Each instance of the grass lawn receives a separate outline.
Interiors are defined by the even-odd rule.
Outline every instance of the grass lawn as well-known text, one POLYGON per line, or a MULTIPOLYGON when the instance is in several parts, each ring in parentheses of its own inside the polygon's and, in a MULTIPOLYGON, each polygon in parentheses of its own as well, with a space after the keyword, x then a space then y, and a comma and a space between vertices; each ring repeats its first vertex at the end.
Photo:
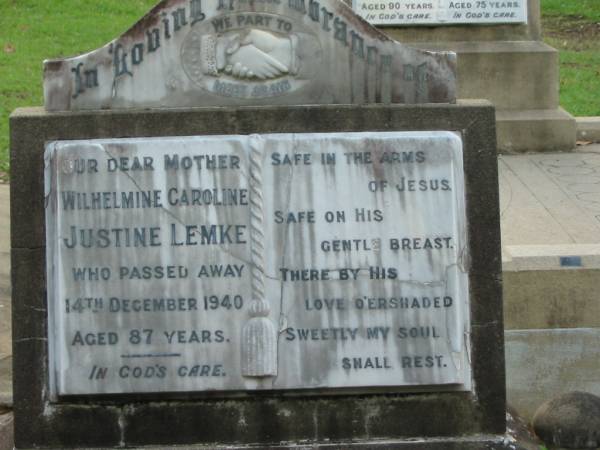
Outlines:
POLYGON ((544 40, 550 45, 560 50, 560 101, 562 106, 575 116, 600 116, 600 0, 542 0, 544 40))
MULTIPOLYGON (((0 179, 6 178, 9 169, 8 154, 8 117, 11 111, 20 106, 42 105, 42 59, 74 55, 78 53, 96 49, 125 30, 158 0, 0 0, 0 179)), ((544 17, 545 39, 551 45, 561 50, 561 104, 570 112, 576 115, 600 115, 600 0, 541 0, 544 17)))
POLYGON ((43 105, 42 80, 42 60, 51 58, 69 56, 95 49, 105 44, 130 26, 157 1, 155 0, 0 0, 0 177, 5 177, 9 167, 8 136, 8 115, 18 106, 43 105))
POLYGON ((597 0, 541 0, 542 10, 543 14, 549 16, 571 16, 584 18, 590 21, 600 22, 600 2, 597 0))

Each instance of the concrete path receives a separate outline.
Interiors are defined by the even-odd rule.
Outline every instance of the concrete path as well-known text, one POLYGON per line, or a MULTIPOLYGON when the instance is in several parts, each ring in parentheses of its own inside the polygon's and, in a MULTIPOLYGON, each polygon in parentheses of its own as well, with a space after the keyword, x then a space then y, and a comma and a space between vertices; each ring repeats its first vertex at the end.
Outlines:
MULTIPOLYGON (((530 270, 571 268, 570 264, 579 263, 600 268, 600 145, 580 146, 575 153, 553 154, 503 155, 499 157, 501 204, 501 218, 504 270, 530 270)), ((10 311, 9 204, 9 185, 0 185, 0 406, 11 402, 10 374, 11 364, 10 311)))
POLYGON ((502 222, 502 236, 504 245, 547 245, 600 243, 600 144, 578 147, 577 153, 561 154, 538 154, 509 156, 503 155, 499 157, 502 222))
POLYGON ((586 267, 600 268, 600 182, 600 144, 577 147, 577 152, 559 154, 501 155, 499 159, 501 202, 501 217, 504 270, 536 270, 554 265, 558 268, 570 268, 574 260, 565 259, 571 256, 582 258, 586 267), (559 258, 563 257, 563 267, 559 258))

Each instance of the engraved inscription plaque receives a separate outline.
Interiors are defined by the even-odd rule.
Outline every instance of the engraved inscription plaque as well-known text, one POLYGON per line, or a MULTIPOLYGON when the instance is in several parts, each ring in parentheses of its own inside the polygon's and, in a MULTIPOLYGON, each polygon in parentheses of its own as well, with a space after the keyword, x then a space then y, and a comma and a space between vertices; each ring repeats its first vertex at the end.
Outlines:
POLYGON ((434 25, 457 24, 478 24, 527 23, 527 0, 487 0, 465 1, 441 0, 405 0, 401 1, 363 0, 353 0, 353 7, 355 11, 371 24, 382 25, 434 25))
POLYGON ((468 265, 461 136, 443 131, 306 134, 281 134, 63 141, 48 143, 46 151, 46 218, 51 392, 60 395, 266 390, 354 389, 471 390, 468 265))

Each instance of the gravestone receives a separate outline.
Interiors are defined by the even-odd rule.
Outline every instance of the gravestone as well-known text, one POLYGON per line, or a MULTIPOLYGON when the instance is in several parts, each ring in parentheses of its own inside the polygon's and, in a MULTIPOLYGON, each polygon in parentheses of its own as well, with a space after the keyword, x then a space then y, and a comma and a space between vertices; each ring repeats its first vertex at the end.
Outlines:
POLYGON ((278 447, 456 449, 505 448, 505 400, 497 170, 493 106, 484 101, 455 102, 455 55, 414 50, 383 36, 339 2, 215 2, 162 1, 127 33, 95 52, 45 64, 46 108, 19 109, 11 117, 11 167, 16 181, 11 187, 15 436, 16 448, 168 448, 239 448, 249 445, 278 447))
POLYGON ((455 55, 449 52, 431 53, 400 45, 358 18, 345 4, 298 0, 294 1, 234 2, 225 0, 212 4, 195 1, 166 3, 151 12, 121 37, 97 50, 74 58, 46 61, 44 65, 44 88, 45 106, 48 111, 156 107, 301 104, 401 103, 453 102, 455 98, 455 55))
POLYGON ((499 151, 506 152, 531 152, 572 150, 575 146, 576 126, 574 118, 559 106, 559 70, 558 51, 542 42, 539 0, 451 2, 447 0, 388 2, 373 0, 355 0, 354 9, 370 22, 385 26, 385 33, 410 45, 435 51, 455 51, 458 58, 458 98, 486 98, 496 106, 499 151))

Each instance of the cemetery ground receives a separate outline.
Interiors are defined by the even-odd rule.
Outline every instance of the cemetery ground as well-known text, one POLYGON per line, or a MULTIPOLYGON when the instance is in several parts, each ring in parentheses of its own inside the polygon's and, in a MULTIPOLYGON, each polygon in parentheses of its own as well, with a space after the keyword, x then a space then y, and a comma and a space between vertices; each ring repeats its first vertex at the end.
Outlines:
MULTIPOLYGON (((92 3, 82 0, 54 0, 50 2, 39 0, 16 1, 12 0, 0 0, 0 97, 0 180, 8 181, 9 175, 9 161, 8 116, 16 107, 42 104, 42 60, 49 58, 70 56, 99 47, 127 28, 156 2, 156 0, 104 0, 92 3)), ((542 0, 543 23, 546 42, 560 50, 561 70, 561 105, 574 116, 600 116, 600 3, 596 0, 542 0)))

